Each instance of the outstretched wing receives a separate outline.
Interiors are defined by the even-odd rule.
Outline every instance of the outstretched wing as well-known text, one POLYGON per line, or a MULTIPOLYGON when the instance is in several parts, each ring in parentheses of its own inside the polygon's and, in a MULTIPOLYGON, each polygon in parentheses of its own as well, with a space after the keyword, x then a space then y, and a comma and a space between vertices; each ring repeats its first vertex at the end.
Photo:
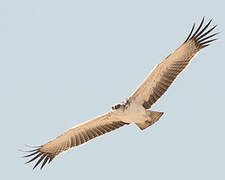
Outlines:
POLYGON ((211 20, 202 28, 204 21, 204 17, 197 29, 193 34, 195 27, 195 23, 193 26, 190 33, 187 38, 182 45, 156 66, 150 74, 132 95, 131 94, 130 100, 136 101, 137 103, 142 104, 146 109, 150 108, 152 104, 156 102, 167 90, 173 82, 180 72, 182 72, 189 63, 193 56, 204 47, 208 46, 210 42, 211 42, 217 39, 212 39, 212 37, 219 33, 217 33, 210 35, 208 34, 215 29, 216 25, 211 28, 208 28, 212 20, 211 20))
POLYGON ((49 163, 59 154, 64 151, 68 150, 68 149, 82 144, 94 138, 104 134, 121 127, 122 126, 130 123, 126 123, 115 117, 114 112, 110 112, 106 114, 105 114, 85 123, 73 128, 68 130, 68 131, 49 142, 41 146, 40 146, 33 150, 29 151, 27 151, 31 153, 23 157, 31 157, 33 158, 28 161, 25 163, 29 163, 37 159, 39 159, 38 160, 34 166, 33 169, 39 164, 42 162, 41 169, 42 169, 44 165, 48 162, 49 163))

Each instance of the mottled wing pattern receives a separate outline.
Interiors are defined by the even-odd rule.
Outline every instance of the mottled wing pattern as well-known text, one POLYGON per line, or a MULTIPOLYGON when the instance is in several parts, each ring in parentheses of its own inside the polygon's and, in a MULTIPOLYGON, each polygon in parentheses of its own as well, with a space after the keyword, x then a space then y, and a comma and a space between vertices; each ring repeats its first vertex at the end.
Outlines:
POLYGON ((187 38, 182 45, 156 66, 150 74, 145 80, 131 96, 130 99, 135 101, 143 105, 146 109, 150 108, 152 104, 156 102, 167 90, 176 78, 185 68, 187 66, 194 55, 203 48, 209 45, 209 43, 216 40, 211 38, 219 33, 215 33, 209 36, 210 31, 211 33, 215 29, 216 25, 211 28, 208 28, 212 20, 211 20, 202 28, 204 21, 204 17, 200 24, 194 33, 193 32, 195 28, 195 23, 193 26, 190 33, 187 38))
POLYGON ((36 164, 34 165, 33 170, 38 164, 42 163, 40 168, 42 169, 47 162, 50 163, 56 156, 62 152, 67 150, 75 146, 78 146, 94 138, 104 134, 121 127, 122 126, 130 123, 126 123, 114 117, 113 112, 108 112, 110 113, 105 114, 85 123, 71 129, 49 142, 41 146, 40 146, 33 150, 26 152, 30 152, 31 153, 23 157, 26 157, 24 158, 31 157, 33 158, 28 161, 25 163, 29 163, 35 160, 37 160, 36 164))

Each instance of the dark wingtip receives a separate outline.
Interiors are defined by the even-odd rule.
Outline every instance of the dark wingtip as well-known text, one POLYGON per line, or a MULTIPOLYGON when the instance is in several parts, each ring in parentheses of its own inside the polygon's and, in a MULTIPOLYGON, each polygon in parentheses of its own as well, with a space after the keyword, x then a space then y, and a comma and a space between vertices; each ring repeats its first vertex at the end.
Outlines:
POLYGON ((35 146, 25 145, 25 146, 34 148, 36 149, 28 150, 29 151, 20 150, 21 152, 30 153, 27 155, 21 157, 23 158, 27 158, 31 157, 33 158, 24 163, 26 164, 30 163, 36 160, 37 160, 37 161, 33 167, 33 171, 40 163, 41 165, 40 169, 42 169, 48 161, 49 164, 52 160, 53 160, 55 156, 49 153, 42 152, 40 149, 42 146, 35 146))
POLYGON ((204 22, 205 17, 203 17, 201 22, 194 34, 192 35, 190 39, 191 39, 197 35, 201 28, 204 22))
POLYGON ((30 150, 26 150, 18 149, 18 151, 28 153, 33 152, 39 150, 39 148, 35 148, 37 149, 30 150))
POLYGON ((211 35, 208 34, 213 31, 217 26, 218 25, 215 25, 211 28, 210 29, 208 28, 211 23, 213 19, 209 20, 209 22, 202 28, 203 23, 204 25, 205 17, 203 17, 201 22, 196 31, 195 31, 193 35, 192 35, 194 28, 194 26, 193 26, 191 31, 187 38, 184 42, 185 43, 190 40, 194 40, 196 44, 196 46, 200 49, 201 49, 208 46, 209 45, 210 45, 209 43, 214 41, 218 39, 209 39, 211 38, 218 34, 219 33, 215 33, 211 35))
POLYGON ((42 169, 47 162, 50 158, 47 156, 46 156, 40 168, 42 171, 42 169))
POLYGON ((192 34, 193 31, 195 27, 195 23, 194 23, 190 32, 188 36, 184 42, 187 42, 192 34))

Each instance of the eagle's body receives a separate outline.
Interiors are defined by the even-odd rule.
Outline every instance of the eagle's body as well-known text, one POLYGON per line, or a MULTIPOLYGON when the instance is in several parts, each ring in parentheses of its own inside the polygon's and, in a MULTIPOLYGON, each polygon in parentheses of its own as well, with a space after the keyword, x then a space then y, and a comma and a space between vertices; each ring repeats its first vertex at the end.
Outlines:
POLYGON ((141 122, 145 120, 149 119, 147 112, 147 110, 141 105, 134 102, 135 103, 128 103, 125 107, 121 105, 118 109, 113 110, 112 112, 114 115, 116 117, 124 122, 129 123, 136 123, 141 122))
POLYGON ((208 34, 217 26, 213 26, 210 30, 208 28, 211 22, 211 20, 202 28, 204 17, 197 29, 193 34, 194 24, 189 35, 182 45, 157 65, 132 95, 123 102, 112 107, 112 110, 107 113, 97 117, 73 128, 49 142, 30 151, 32 153, 24 157, 28 157, 35 156, 26 163, 28 163, 38 158, 40 158, 35 165, 34 168, 42 162, 41 169, 47 162, 49 163, 60 153, 67 150, 72 147, 77 146, 106 133, 134 122, 141 130, 145 129, 158 121, 163 114, 163 112, 158 112, 149 110, 154 103, 164 94, 176 78, 185 68, 190 62, 193 56, 202 49, 207 46, 216 39, 209 39, 217 34, 217 33, 210 35, 208 34))
POLYGON ((130 124, 130 123, 134 123, 142 130, 153 124, 157 121, 159 120, 159 119, 163 114, 163 112, 157 112, 145 109, 143 105, 139 103, 133 102, 129 99, 127 99, 121 103, 113 107, 112 106, 112 111, 108 113, 114 114, 113 115, 114 117, 120 119, 124 122, 130 124))

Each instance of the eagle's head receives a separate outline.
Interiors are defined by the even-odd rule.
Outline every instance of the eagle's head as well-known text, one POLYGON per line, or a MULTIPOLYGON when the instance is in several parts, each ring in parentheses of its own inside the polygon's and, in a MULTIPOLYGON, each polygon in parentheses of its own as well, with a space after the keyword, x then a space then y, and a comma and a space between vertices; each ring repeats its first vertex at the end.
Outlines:
POLYGON ((116 110, 120 108, 121 108, 122 105, 121 104, 117 104, 117 105, 112 106, 112 110, 116 110))
POLYGON ((127 99, 125 100, 120 103, 116 105, 112 106, 112 110, 123 109, 124 111, 127 107, 128 109, 128 107, 130 103, 129 99, 127 99))

